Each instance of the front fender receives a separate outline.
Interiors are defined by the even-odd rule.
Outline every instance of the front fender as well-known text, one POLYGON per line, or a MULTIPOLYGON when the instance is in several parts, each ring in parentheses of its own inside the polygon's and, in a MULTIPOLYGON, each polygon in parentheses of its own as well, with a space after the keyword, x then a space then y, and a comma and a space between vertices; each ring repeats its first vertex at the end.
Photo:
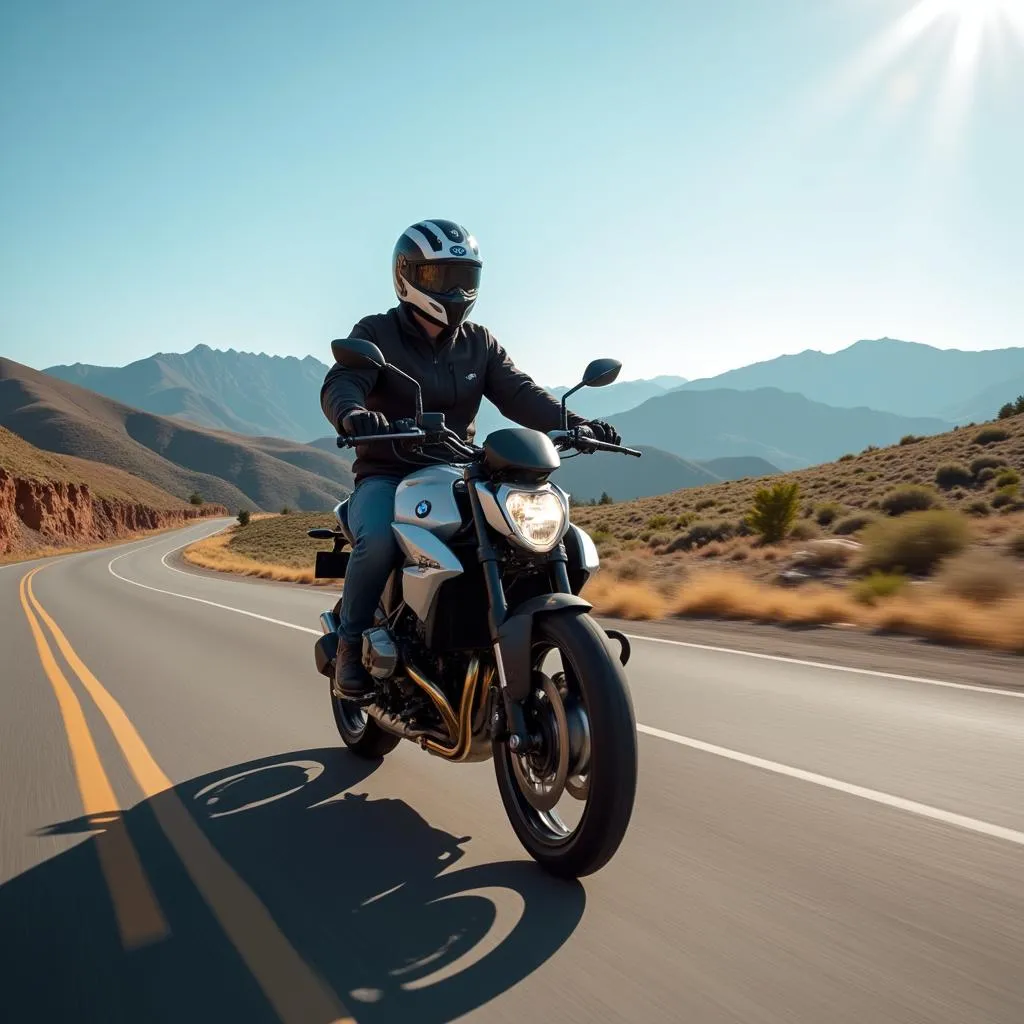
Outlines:
POLYGON ((523 701, 529 694, 532 680, 531 645, 534 618, 538 615, 563 614, 582 614, 591 610, 591 603, 573 594, 556 593, 529 599, 516 607, 498 630, 499 648, 505 675, 508 696, 515 701, 523 701))

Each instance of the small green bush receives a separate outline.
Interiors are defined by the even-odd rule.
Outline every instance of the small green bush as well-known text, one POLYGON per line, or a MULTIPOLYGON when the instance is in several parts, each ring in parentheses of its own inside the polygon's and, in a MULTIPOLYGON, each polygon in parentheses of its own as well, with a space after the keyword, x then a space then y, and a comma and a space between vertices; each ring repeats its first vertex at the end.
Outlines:
POLYGON ((661 548, 671 543, 674 538, 672 535, 665 532, 656 532, 649 537, 647 543, 650 548, 661 548))
POLYGON ((249 525, 251 517, 250 511, 245 509, 240 509, 236 517, 239 525, 242 527, 249 525))
POLYGON ((782 540, 793 525, 799 506, 799 484, 795 482, 780 481, 769 487, 761 488, 755 493, 753 508, 747 518, 750 524, 765 543, 776 543, 782 540))
POLYGON ((936 505, 936 496, 932 489, 923 486, 911 484, 904 484, 896 487, 883 496, 879 507, 890 516, 898 516, 911 512, 928 510, 936 505))
POLYGON ((292 510, 288 506, 284 506, 281 510, 281 515, 290 515, 292 510))
POLYGON ((929 575, 943 559, 960 553, 969 543, 970 533, 967 519, 958 513, 944 510, 932 510, 911 513, 897 519, 883 520, 872 525, 864 534, 864 552, 861 568, 868 571, 901 572, 919 575, 929 575))
POLYGON ((196 506, 200 506, 204 504, 204 500, 202 496, 199 492, 193 492, 189 497, 189 503, 196 506))
POLYGON ((970 515, 986 516, 991 513, 991 509, 987 501, 983 499, 977 499, 967 505, 966 510, 970 515))
POLYGON ((714 507, 717 503, 715 499, 711 498, 702 498, 697 501, 694 506, 696 511, 702 511, 714 507))
POLYGON ((852 588, 852 597, 860 603, 874 605, 878 599, 891 596, 901 590, 907 583, 906 577, 900 573, 887 573, 874 571, 867 576, 854 584, 852 588))
POLYGON ((879 446, 870 444, 862 450, 862 454, 865 454, 877 451, 879 450, 879 446))
POLYGON ((648 578, 650 565, 650 561, 635 557, 630 557, 612 567, 616 577, 622 580, 631 581, 640 581, 648 578))
POLYGON ((670 526, 672 522, 671 517, 664 515, 656 515, 648 518, 646 525, 649 530, 659 530, 664 529, 670 526))
POLYGON ((817 523, 823 527, 827 527, 831 525, 843 515, 844 507, 837 502, 827 502, 818 506, 815 517, 817 523))
POLYGON ((674 524, 677 529, 686 529, 696 518, 693 513, 684 513, 679 515, 674 524))
POLYGON ((990 426, 984 428, 977 433, 972 440, 973 444, 984 446, 1002 441, 1008 439, 1010 435, 1008 431, 1004 428, 995 426, 990 426))
POLYGON ((858 532, 876 521, 876 517, 870 513, 864 512, 857 512, 843 518, 836 523, 833 528, 833 533, 840 536, 848 536, 858 532))
POLYGON ((1014 488, 1018 487, 1021 481, 1021 476, 1015 469, 1006 469, 997 476, 996 481, 996 486, 1003 489, 1012 487, 1014 488))
POLYGON ((954 487, 970 486, 974 480, 973 475, 967 466, 957 462, 948 462, 938 466, 935 473, 936 484, 943 490, 948 490, 954 487))
POLYGON ((724 520, 716 522, 696 522, 683 534, 674 539, 668 546, 667 552, 700 548, 715 541, 725 541, 735 534, 735 527, 731 522, 724 520))
POLYGON ((987 467, 978 472, 976 479, 978 484, 985 484, 994 479, 997 474, 997 470, 993 468, 987 467))
POLYGON ((999 469, 1007 465, 1007 461, 1003 456, 989 455, 984 455, 975 458, 970 464, 970 470, 973 475, 978 476, 984 469, 999 469))
POLYGON ((851 453, 846 453, 839 458, 837 462, 848 462, 854 460, 856 456, 851 453))
POLYGON ((806 519, 802 519, 795 523, 789 533, 789 537, 795 540, 802 541, 806 541, 814 539, 820 536, 820 528, 813 522, 806 519))
POLYGON ((1024 559, 1024 532, 1020 532, 1008 541, 1008 548, 1009 552, 1019 558, 1024 559))
POLYGON ((999 509, 1005 508, 1015 503, 1016 492, 1016 488, 1007 488, 999 491, 992 497, 991 502, 992 508, 999 509))
POLYGON ((900 446, 906 446, 920 442, 923 438, 917 435, 909 434, 902 437, 899 442, 900 446))

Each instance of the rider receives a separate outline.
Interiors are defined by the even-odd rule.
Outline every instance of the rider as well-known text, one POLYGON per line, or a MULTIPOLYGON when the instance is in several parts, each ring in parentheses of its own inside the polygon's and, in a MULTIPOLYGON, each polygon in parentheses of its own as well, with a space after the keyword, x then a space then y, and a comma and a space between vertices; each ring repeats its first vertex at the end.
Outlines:
MULTIPOLYGON (((399 303, 387 312, 362 318, 348 336, 375 342, 388 362, 413 377, 421 385, 424 410, 445 413, 446 425, 470 442, 475 434, 474 422, 483 396, 489 398, 504 416, 532 429, 548 431, 560 428, 560 402, 516 367, 488 329, 466 320, 477 298, 482 265, 477 240, 456 222, 434 219, 409 226, 398 239, 392 257, 393 280, 399 303)), ((371 692, 372 682, 361 661, 361 636, 371 626, 386 580, 399 554, 391 529, 395 492, 400 479, 423 462, 391 441, 357 445, 354 467, 355 487, 349 503, 348 523, 355 540, 346 575, 339 630, 339 648, 334 683, 339 696, 357 699, 371 692)), ((414 400, 406 381, 373 369, 350 369, 336 363, 327 373, 321 392, 321 408, 338 433, 352 437, 385 434, 396 419, 410 416, 414 400)), ((621 443, 613 427, 601 421, 588 421, 570 412, 569 427, 585 427, 598 440, 621 443)))

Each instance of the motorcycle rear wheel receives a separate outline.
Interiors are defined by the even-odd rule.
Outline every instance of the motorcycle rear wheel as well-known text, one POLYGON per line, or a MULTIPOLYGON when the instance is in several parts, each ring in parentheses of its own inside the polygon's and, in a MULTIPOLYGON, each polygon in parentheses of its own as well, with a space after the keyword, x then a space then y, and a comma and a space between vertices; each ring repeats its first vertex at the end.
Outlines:
MULTIPOLYGON (((524 790, 526 759, 514 754, 504 741, 494 743, 493 753, 497 783, 510 824, 527 852, 552 875, 576 878, 596 872, 608 863, 623 841, 634 807, 638 768, 638 754, 635 716, 625 674, 604 639, 602 630, 590 615, 576 612, 539 616, 535 622, 531 656, 538 683, 531 698, 530 716, 547 736, 566 736, 566 709, 578 716, 581 708, 586 722, 587 766, 585 777, 568 784, 565 791, 586 805, 575 827, 567 826, 555 810, 536 807, 544 798, 531 799, 524 790), (539 672, 540 665, 553 650, 558 652, 564 671, 562 710, 553 704, 558 695, 551 679, 539 672), (551 716, 550 726, 543 721, 546 714, 551 716)), ((552 771, 565 785, 566 767, 560 751, 554 751, 550 760, 560 766, 552 771)))

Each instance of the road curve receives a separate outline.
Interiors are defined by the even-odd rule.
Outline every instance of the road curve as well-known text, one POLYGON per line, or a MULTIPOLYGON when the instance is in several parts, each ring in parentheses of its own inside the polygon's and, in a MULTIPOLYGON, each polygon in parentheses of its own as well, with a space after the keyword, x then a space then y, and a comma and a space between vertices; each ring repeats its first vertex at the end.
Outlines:
POLYGON ((1024 1007, 1024 692, 986 685, 982 677, 874 666, 871 672, 837 670, 809 656, 780 660, 670 642, 636 639, 629 671, 640 731, 640 786, 632 828, 616 859, 601 873, 573 885, 549 880, 525 857, 503 815, 490 765, 450 766, 404 743, 379 766, 358 762, 339 748, 323 680, 313 670, 311 645, 327 592, 185 572, 169 552, 216 527, 208 522, 154 540, 0 569, 0 1019, 7 1021, 280 1021, 303 1024, 337 1021, 657 1022, 783 1024, 1021 1022, 1024 1007))

